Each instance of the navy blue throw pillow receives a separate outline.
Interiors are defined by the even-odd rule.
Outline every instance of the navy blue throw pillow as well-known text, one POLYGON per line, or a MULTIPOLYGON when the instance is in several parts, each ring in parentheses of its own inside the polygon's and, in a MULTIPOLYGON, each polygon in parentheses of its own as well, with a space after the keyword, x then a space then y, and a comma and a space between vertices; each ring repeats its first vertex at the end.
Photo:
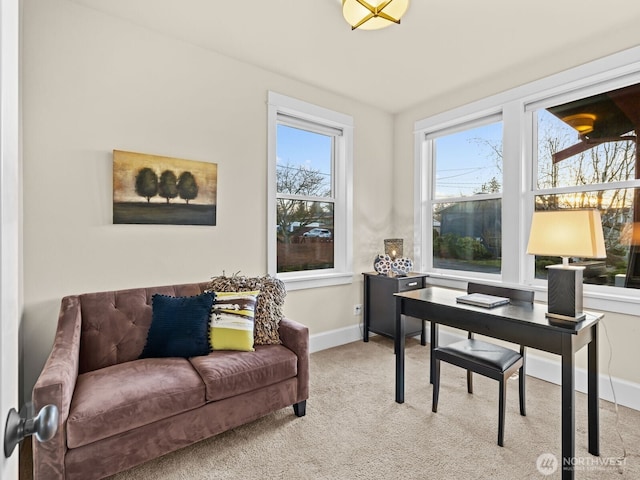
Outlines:
POLYGON ((158 294, 152 296, 152 322, 150 326, 145 346, 139 358, 176 357, 190 357, 202 355, 207 355, 210 351, 208 340, 209 319, 215 296, 211 291, 200 295, 189 297, 174 297, 158 294))

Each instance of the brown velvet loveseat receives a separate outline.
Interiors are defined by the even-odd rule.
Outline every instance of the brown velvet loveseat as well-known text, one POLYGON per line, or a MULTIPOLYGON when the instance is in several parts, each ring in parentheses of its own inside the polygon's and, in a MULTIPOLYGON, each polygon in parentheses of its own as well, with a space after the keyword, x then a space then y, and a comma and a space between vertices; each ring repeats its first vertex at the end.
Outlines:
POLYGON ((63 299, 52 351, 33 390, 33 400, 36 411, 48 403, 59 408, 59 428, 53 439, 45 443, 34 442, 34 480, 72 479, 91 480, 105 477, 251 421, 291 405, 297 416, 304 416, 309 390, 309 335, 306 326, 284 318, 276 325, 281 344, 255 345, 255 351, 213 351, 207 355, 188 358, 138 358, 144 346, 152 319, 152 295, 159 294, 175 297, 187 297, 201 294, 208 287, 206 283, 134 289, 69 296, 63 299))

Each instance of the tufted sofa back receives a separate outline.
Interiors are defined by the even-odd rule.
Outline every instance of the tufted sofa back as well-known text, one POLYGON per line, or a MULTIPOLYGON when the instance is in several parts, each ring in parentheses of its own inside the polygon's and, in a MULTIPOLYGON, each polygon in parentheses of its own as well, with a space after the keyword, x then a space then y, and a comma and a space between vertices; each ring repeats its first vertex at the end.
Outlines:
POLYGON ((202 293, 208 283, 194 283, 178 285, 83 294, 78 296, 80 305, 82 321, 80 347, 79 373, 84 373, 117 364, 137 359, 145 344, 152 317, 152 296, 157 293, 172 296, 192 296, 202 293))

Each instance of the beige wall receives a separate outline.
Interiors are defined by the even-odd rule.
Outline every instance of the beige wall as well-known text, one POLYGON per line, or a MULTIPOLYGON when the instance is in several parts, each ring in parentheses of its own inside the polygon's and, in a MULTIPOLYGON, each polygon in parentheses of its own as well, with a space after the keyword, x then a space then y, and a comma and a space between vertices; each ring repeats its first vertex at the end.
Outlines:
POLYGON ((24 237, 24 311, 21 327, 27 354, 23 360, 24 391, 29 393, 51 348, 61 297, 67 294, 208 280, 212 275, 237 272, 248 275, 266 274, 267 90, 271 90, 354 116, 354 281, 352 285, 290 292, 285 307, 285 315, 309 325, 312 334, 357 324, 362 318, 353 316, 353 305, 361 302, 361 272, 371 270, 371 262, 391 228, 393 129, 393 117, 379 110, 166 37, 63 0, 25 0, 24 5, 23 81, 24 237), (216 227, 117 225, 111 223, 112 182, 111 164, 113 148, 218 163, 218 207, 216 227))

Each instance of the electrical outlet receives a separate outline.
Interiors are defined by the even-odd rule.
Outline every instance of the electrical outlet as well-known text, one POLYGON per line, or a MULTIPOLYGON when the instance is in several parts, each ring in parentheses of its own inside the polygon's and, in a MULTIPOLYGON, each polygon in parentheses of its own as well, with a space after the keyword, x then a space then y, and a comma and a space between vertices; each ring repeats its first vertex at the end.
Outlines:
POLYGON ((362 304, 356 304, 355 306, 354 304, 353 313, 356 317, 357 316, 362 314, 362 304))

